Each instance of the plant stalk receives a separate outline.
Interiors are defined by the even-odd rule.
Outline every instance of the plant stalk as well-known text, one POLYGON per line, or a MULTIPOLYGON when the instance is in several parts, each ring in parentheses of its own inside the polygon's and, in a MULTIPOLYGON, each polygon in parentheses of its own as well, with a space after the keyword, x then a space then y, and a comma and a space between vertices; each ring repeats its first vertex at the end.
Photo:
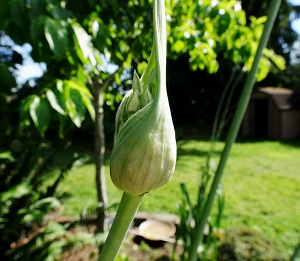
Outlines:
POLYGON ((139 207, 142 200, 143 196, 136 196, 132 194, 126 193, 128 192, 123 192, 122 198, 115 217, 107 238, 103 247, 100 253, 98 261, 114 261, 118 253, 126 235, 128 230, 135 215, 139 207))
POLYGON ((268 18, 264 27, 263 33, 260 40, 251 69, 248 75, 243 89, 237 107, 228 135, 226 139, 225 146, 222 153, 219 164, 214 177, 204 208, 203 213, 199 220, 196 221, 195 233, 192 239, 191 245, 189 253, 188 261, 193 261, 197 260, 198 252, 198 247, 201 243, 203 239, 203 234, 206 223, 213 204, 214 199, 220 182, 225 168, 226 163, 230 153, 231 148, 236 139, 239 129, 249 102, 250 97, 252 92, 255 81, 255 76, 257 72, 260 60, 262 56, 264 48, 265 48, 269 39, 281 2, 281 0, 272 0, 270 5, 268 14, 268 18))

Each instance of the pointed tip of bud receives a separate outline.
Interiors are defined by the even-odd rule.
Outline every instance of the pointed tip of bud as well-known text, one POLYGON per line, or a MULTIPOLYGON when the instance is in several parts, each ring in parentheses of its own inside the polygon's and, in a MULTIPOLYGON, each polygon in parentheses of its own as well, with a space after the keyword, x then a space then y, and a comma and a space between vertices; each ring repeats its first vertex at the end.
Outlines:
POLYGON ((176 145, 175 133, 166 91, 165 67, 166 59, 166 39, 164 9, 164 1, 155 1, 153 7, 155 20, 154 21, 154 42, 148 65, 141 79, 134 70, 132 85, 132 89, 124 98, 119 107, 116 118, 116 129, 113 149, 111 157, 111 177, 113 182, 117 188, 135 195, 141 195, 151 190, 162 186, 168 182, 173 174, 175 167, 177 150, 176 145))

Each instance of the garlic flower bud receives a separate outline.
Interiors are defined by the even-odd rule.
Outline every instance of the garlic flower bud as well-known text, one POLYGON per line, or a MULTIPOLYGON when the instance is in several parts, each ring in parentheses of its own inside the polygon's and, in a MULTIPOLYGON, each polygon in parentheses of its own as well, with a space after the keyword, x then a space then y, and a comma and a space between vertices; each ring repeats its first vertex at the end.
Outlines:
POLYGON ((154 43, 148 65, 143 75, 140 79, 135 71, 132 83, 132 89, 124 97, 117 111, 114 142, 111 158, 110 171, 111 178, 116 187, 126 192, 136 195, 143 195, 151 190, 162 186, 168 182, 172 176, 175 168, 176 158, 176 143, 175 134, 166 89, 166 37, 165 18, 164 1, 154 1, 154 43))

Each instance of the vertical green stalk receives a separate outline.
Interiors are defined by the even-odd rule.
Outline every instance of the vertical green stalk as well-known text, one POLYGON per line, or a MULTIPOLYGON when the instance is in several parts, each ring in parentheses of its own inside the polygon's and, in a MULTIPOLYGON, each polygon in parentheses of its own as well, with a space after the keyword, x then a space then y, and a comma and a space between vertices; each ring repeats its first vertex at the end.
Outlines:
POLYGON ((115 260, 129 228, 142 200, 143 196, 137 196, 124 192, 114 220, 114 221, 104 245, 100 253, 98 261, 111 261, 115 260))
POLYGON ((117 188, 124 191, 117 213, 103 248, 100 253, 99 261, 113 261, 116 257, 136 212, 142 200, 142 195, 156 188, 162 187, 169 181, 174 172, 176 160, 176 143, 175 132, 170 111, 166 89, 166 25, 164 0, 153 0, 153 26, 154 32, 152 52, 145 72, 141 78, 134 71, 132 88, 124 97, 118 109, 116 116, 116 127, 113 147, 110 164, 110 173, 112 181, 117 188))
POLYGON ((300 256, 300 243, 299 243, 296 248, 290 259, 290 261, 297 261, 297 257, 300 256))
POLYGON ((257 72, 260 60, 262 56, 263 50, 266 46, 276 17, 282 0, 272 0, 269 10, 268 14, 268 18, 266 22, 262 36, 260 40, 256 54, 253 63, 252 67, 248 75, 243 89, 240 98, 228 135, 226 141, 215 176, 209 192, 208 197, 206 203, 204 207, 203 214, 200 219, 196 221, 195 233, 192 239, 191 246, 189 253, 188 261, 194 261, 197 259, 198 251, 198 245, 202 242, 203 238, 203 233, 209 214, 211 210, 216 193, 224 171, 226 163, 230 153, 231 148, 235 140, 247 107, 249 102, 250 96, 252 92, 255 81, 255 76, 257 72))

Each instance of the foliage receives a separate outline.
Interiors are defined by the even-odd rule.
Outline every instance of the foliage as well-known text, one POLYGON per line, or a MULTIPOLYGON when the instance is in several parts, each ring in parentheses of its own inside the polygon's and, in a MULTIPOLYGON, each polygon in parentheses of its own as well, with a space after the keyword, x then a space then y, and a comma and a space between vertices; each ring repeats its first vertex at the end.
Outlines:
MULTIPOLYGON (((281 3, 277 18, 275 22, 274 27, 270 36, 270 40, 268 43, 268 48, 283 56, 286 61, 288 68, 291 63, 291 58, 292 44, 296 41, 298 37, 296 32, 292 30, 291 23, 291 19, 293 19, 293 15, 297 12, 297 7, 292 5, 289 0, 283 0, 281 3)), ((253 16, 257 18, 262 16, 266 14, 269 3, 269 1, 265 0, 260 1, 246 0, 242 0, 241 3, 242 9, 244 10, 248 17, 253 16)), ((247 24, 251 23, 250 19, 247 19, 247 24)))
MULTIPOLYGON (((59 125, 60 132, 63 136, 63 129, 68 118, 79 128, 85 118, 86 110, 94 119, 93 95, 96 100, 95 94, 97 82, 101 83, 105 81, 110 74, 114 74, 116 82, 120 84, 123 71, 129 68, 133 54, 139 50, 131 47, 139 40, 140 28, 134 29, 138 24, 135 15, 136 4, 129 10, 124 9, 123 17, 119 15, 119 5, 116 1, 108 5, 103 2, 74 3, 70 2, 66 3, 57 1, 33 1, 29 2, 21 0, 14 2, 1 3, 1 19, 5 22, 0 29, 4 30, 17 44, 30 43, 33 48, 31 55, 36 62, 45 62, 47 67, 43 77, 35 87, 39 89, 25 99, 22 109, 29 117, 22 118, 22 123, 28 125, 30 117, 42 136, 54 118, 59 125), (126 22, 127 29, 117 30, 123 25, 125 15, 129 18, 126 22), (18 18, 11 17, 9 13, 19 13, 18 18), (132 35, 127 33, 127 30, 134 31, 132 35)), ((114 98, 118 99, 118 94, 112 90, 112 95, 108 96, 108 103, 112 104, 114 98)), ((111 90, 106 85, 107 93, 111 90)), ((141 4, 138 9, 143 12, 141 4)), ((145 25, 150 24, 145 21, 145 25)))
POLYGON ((23 260, 27 261, 32 260, 45 260, 54 261, 59 259, 63 253, 65 251, 71 248, 80 248, 87 245, 95 245, 95 240, 92 234, 81 232, 79 232, 74 235, 68 232, 64 226, 53 221, 46 226, 35 234, 30 240, 27 244, 19 246, 15 249, 13 249, 9 255, 11 259, 9 260, 23 260))
MULTIPOLYGON (((283 0, 280 7, 279 12, 272 31, 268 45, 268 48, 275 51, 275 53, 280 54, 286 61, 286 70, 279 70, 275 67, 271 68, 270 72, 264 80, 260 84, 260 86, 279 86, 294 89, 298 89, 300 80, 297 72, 299 65, 299 61, 293 61, 293 56, 292 51, 296 52, 294 45, 298 40, 299 36, 292 28, 292 21, 299 16, 299 6, 291 4, 289 0, 283 0)), ((265 0, 261 1, 252 1, 245 0, 241 1, 242 7, 248 17, 254 16, 258 18, 265 14, 269 1, 265 0)), ((248 19, 247 25, 250 21, 248 19)))
POLYGON ((56 117, 61 126, 59 128, 61 137, 63 136, 63 127, 66 123, 66 118, 69 117, 74 124, 79 128, 85 118, 86 111, 88 111, 93 119, 94 117, 94 109, 91 101, 92 97, 88 89, 84 85, 68 80, 63 81, 57 79, 55 88, 46 88, 42 90, 42 95, 34 94, 29 95, 23 99, 20 109, 21 113, 21 127, 29 126, 31 118, 42 136, 44 136, 45 132, 50 126, 52 115, 51 109, 54 109, 58 113, 56 117))
MULTIPOLYGON (((63 166, 58 174, 54 176, 47 173, 55 152, 54 148, 48 143, 37 141, 23 141, 17 139, 12 141, 10 145, 12 151, 6 150, 2 151, 0 155, 0 176, 1 180, 0 191, 0 206, 1 260, 54 260, 68 246, 74 245, 75 242, 66 237, 67 231, 63 226, 51 221, 55 217, 63 210, 62 206, 57 198, 64 195, 57 193, 57 188, 64 179, 69 169, 77 162, 78 158, 73 158, 70 162, 63 166)), ((78 237, 79 242, 83 243, 84 241, 78 237)))
MULTIPOLYGON (((169 7, 170 17, 170 34, 169 38, 170 44, 170 57, 177 57, 183 53, 188 52, 190 57, 190 65, 193 70, 206 68, 209 73, 214 73, 218 71, 220 55, 249 72, 250 71, 259 40, 261 36, 264 22, 266 21, 266 17, 255 18, 250 16, 251 22, 248 27, 245 13, 236 1, 219 1, 217 5, 210 2, 197 2, 191 1, 183 1, 171 2, 169 7)), ((265 50, 265 54, 261 62, 257 76, 257 80, 260 81, 266 77, 271 67, 272 62, 275 62, 276 66, 282 70, 285 66, 285 60, 273 52, 273 55, 269 55, 270 50, 265 50)))
MULTIPOLYGON (((95 224, 96 224, 99 217, 101 215, 105 212, 109 213, 112 215, 111 211, 115 212, 117 208, 118 204, 117 202, 114 203, 104 208, 103 204, 101 204, 86 206, 82 209, 81 210, 78 218, 68 224, 68 229, 72 229, 73 227, 80 226, 84 226, 90 231, 92 231, 95 224)), ((99 238, 99 244, 97 245, 104 243, 107 233, 97 233, 100 231, 95 231, 95 236, 99 238)), ((111 219, 109 219, 105 222, 109 223, 111 219)))
MULTIPOLYGON (((42 62, 46 63, 47 68, 37 90, 25 100, 22 109, 28 116, 21 120, 28 126, 30 117, 42 136, 54 118, 59 125, 61 137, 67 120, 70 119, 77 127, 81 126, 87 112, 94 118, 92 102, 95 92, 94 86, 97 81, 103 82, 113 75, 108 85, 112 85, 112 89, 105 89, 108 93, 112 91, 113 96, 109 96, 108 103, 113 104, 112 98, 119 96, 113 89, 128 77, 127 71, 137 64, 140 70, 151 48, 152 22, 150 4, 142 1, 138 5, 133 1, 111 1, 107 3, 103 1, 74 2, 52 1, 31 1, 19 0, 17 1, 1 2, 0 19, 4 21, 1 25, 0 30, 4 30, 17 44, 30 43, 33 47, 31 55, 36 62, 42 62), (18 13, 18 17, 9 15, 18 13), (113 79, 116 84, 112 84, 113 79)), ((167 1, 168 27, 169 34, 168 39, 168 56, 174 60, 184 53, 188 53, 190 58, 190 65, 193 70, 206 68, 209 73, 214 73, 218 70, 220 57, 246 68, 250 68, 265 18, 251 18, 251 24, 247 27, 245 14, 243 10, 238 10, 235 2, 221 1, 215 6, 207 2, 203 3, 190 1, 167 1)), ((259 72, 257 76, 259 80, 263 79, 270 69, 273 62, 280 68, 284 68, 284 61, 278 56, 266 50, 259 72)))
MULTIPOLYGON (((190 197, 189 193, 185 184, 181 184, 182 196, 181 202, 179 203, 178 210, 178 215, 180 218, 180 222, 177 229, 176 236, 176 243, 174 244, 173 255, 173 259, 175 259, 176 250, 178 242, 182 242, 182 250, 180 256, 180 260, 187 260, 188 256, 190 250, 194 235, 195 224, 196 220, 198 220, 205 203, 205 199, 204 190, 208 189, 205 183, 209 181, 209 177, 206 175, 212 175, 203 173, 202 183, 202 194, 199 198, 197 204, 193 205, 190 197)), ((201 258, 204 259, 209 255, 211 259, 209 260, 214 260, 213 256, 216 256, 217 250, 217 245, 219 240, 222 236, 222 233, 220 229, 220 224, 224 207, 225 198, 221 187, 217 197, 217 212, 215 213, 209 218, 204 232, 205 236, 203 242, 200 246, 201 249, 200 254, 201 258)))

